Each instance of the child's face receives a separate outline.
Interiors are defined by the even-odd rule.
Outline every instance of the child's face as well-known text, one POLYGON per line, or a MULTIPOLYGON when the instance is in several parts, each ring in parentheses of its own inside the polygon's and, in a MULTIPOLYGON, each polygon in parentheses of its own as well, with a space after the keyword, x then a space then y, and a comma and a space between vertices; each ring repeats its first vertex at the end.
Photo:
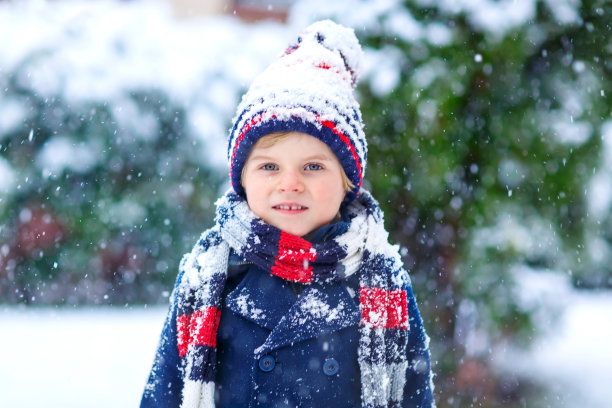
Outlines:
POLYGON ((342 174, 343 170, 336 156, 327 145, 316 138, 303 133, 291 132, 287 137, 271 145, 261 144, 259 140, 252 149, 245 164, 242 182, 251 211, 265 222, 293 235, 302 236, 331 222, 337 215, 345 194, 342 174))

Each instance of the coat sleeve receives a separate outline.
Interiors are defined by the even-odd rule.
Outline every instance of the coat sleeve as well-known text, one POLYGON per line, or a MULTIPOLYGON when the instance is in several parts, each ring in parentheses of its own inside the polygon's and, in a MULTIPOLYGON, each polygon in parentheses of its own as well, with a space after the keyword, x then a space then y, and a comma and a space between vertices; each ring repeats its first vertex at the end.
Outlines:
POLYGON ((433 392, 432 372, 429 348, 429 339, 425 331, 412 289, 410 286, 407 291, 408 299, 408 314, 410 317, 410 331, 407 349, 407 360, 409 364, 402 407, 408 408, 428 408, 435 407, 433 392))
POLYGON ((177 342, 177 289, 183 274, 179 274, 171 300, 168 313, 164 323, 158 347, 148 381, 145 387, 140 406, 141 408, 158 407, 179 407, 181 403, 183 384, 183 378, 180 365, 181 364, 177 342))

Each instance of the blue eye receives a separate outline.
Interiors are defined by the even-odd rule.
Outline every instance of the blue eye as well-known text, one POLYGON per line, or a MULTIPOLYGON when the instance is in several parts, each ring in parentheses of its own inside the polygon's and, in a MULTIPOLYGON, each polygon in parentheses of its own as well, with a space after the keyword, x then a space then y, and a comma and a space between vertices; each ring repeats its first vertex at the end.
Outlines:
POLYGON ((307 164, 305 167, 306 170, 322 170, 323 168, 320 164, 312 163, 311 164, 307 164))
POLYGON ((264 170, 276 170, 277 168, 275 164, 268 163, 261 166, 261 169, 264 170))

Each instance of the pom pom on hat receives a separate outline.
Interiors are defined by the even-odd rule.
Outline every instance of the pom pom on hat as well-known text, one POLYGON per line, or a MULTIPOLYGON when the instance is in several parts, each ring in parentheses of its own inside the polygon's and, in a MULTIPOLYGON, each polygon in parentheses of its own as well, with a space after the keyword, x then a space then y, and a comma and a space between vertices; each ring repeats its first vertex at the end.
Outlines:
POLYGON ((346 197, 345 201, 351 201, 357 196, 366 167, 367 148, 359 106, 352 91, 359 77, 363 54, 353 30, 337 24, 329 20, 322 20, 311 25, 303 31, 296 44, 290 45, 282 56, 268 67, 253 83, 239 105, 230 133, 228 145, 228 155, 231 181, 235 192, 245 195, 241 182, 241 173, 250 150, 261 137, 277 131, 292 131, 305 133, 318 138, 329 146, 338 158, 347 176, 355 187, 346 197))
POLYGON ((332 52, 337 51, 343 60, 345 68, 351 74, 352 86, 356 85, 360 72, 363 56, 361 48, 353 30, 339 25, 329 20, 322 20, 311 25, 306 29, 298 39, 298 43, 303 42, 308 42, 317 43, 321 45, 332 52))

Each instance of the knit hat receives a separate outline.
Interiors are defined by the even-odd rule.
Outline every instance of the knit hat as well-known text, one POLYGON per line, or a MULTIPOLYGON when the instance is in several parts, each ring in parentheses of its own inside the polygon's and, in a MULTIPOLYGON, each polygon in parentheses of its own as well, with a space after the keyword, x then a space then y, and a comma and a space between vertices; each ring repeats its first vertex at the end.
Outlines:
POLYGON ((360 188, 366 166, 367 148, 359 106, 353 94, 363 59, 363 53, 353 30, 337 24, 328 19, 311 24, 300 36, 296 44, 290 45, 282 56, 274 62, 254 81, 238 107, 229 138, 228 155, 231 182, 235 191, 244 197, 244 190, 241 184, 241 173, 251 148, 262 136, 279 131, 292 131, 305 133, 315 137, 328 145, 338 158, 346 174, 355 187, 346 196, 345 201, 350 202, 356 197, 360 188))

